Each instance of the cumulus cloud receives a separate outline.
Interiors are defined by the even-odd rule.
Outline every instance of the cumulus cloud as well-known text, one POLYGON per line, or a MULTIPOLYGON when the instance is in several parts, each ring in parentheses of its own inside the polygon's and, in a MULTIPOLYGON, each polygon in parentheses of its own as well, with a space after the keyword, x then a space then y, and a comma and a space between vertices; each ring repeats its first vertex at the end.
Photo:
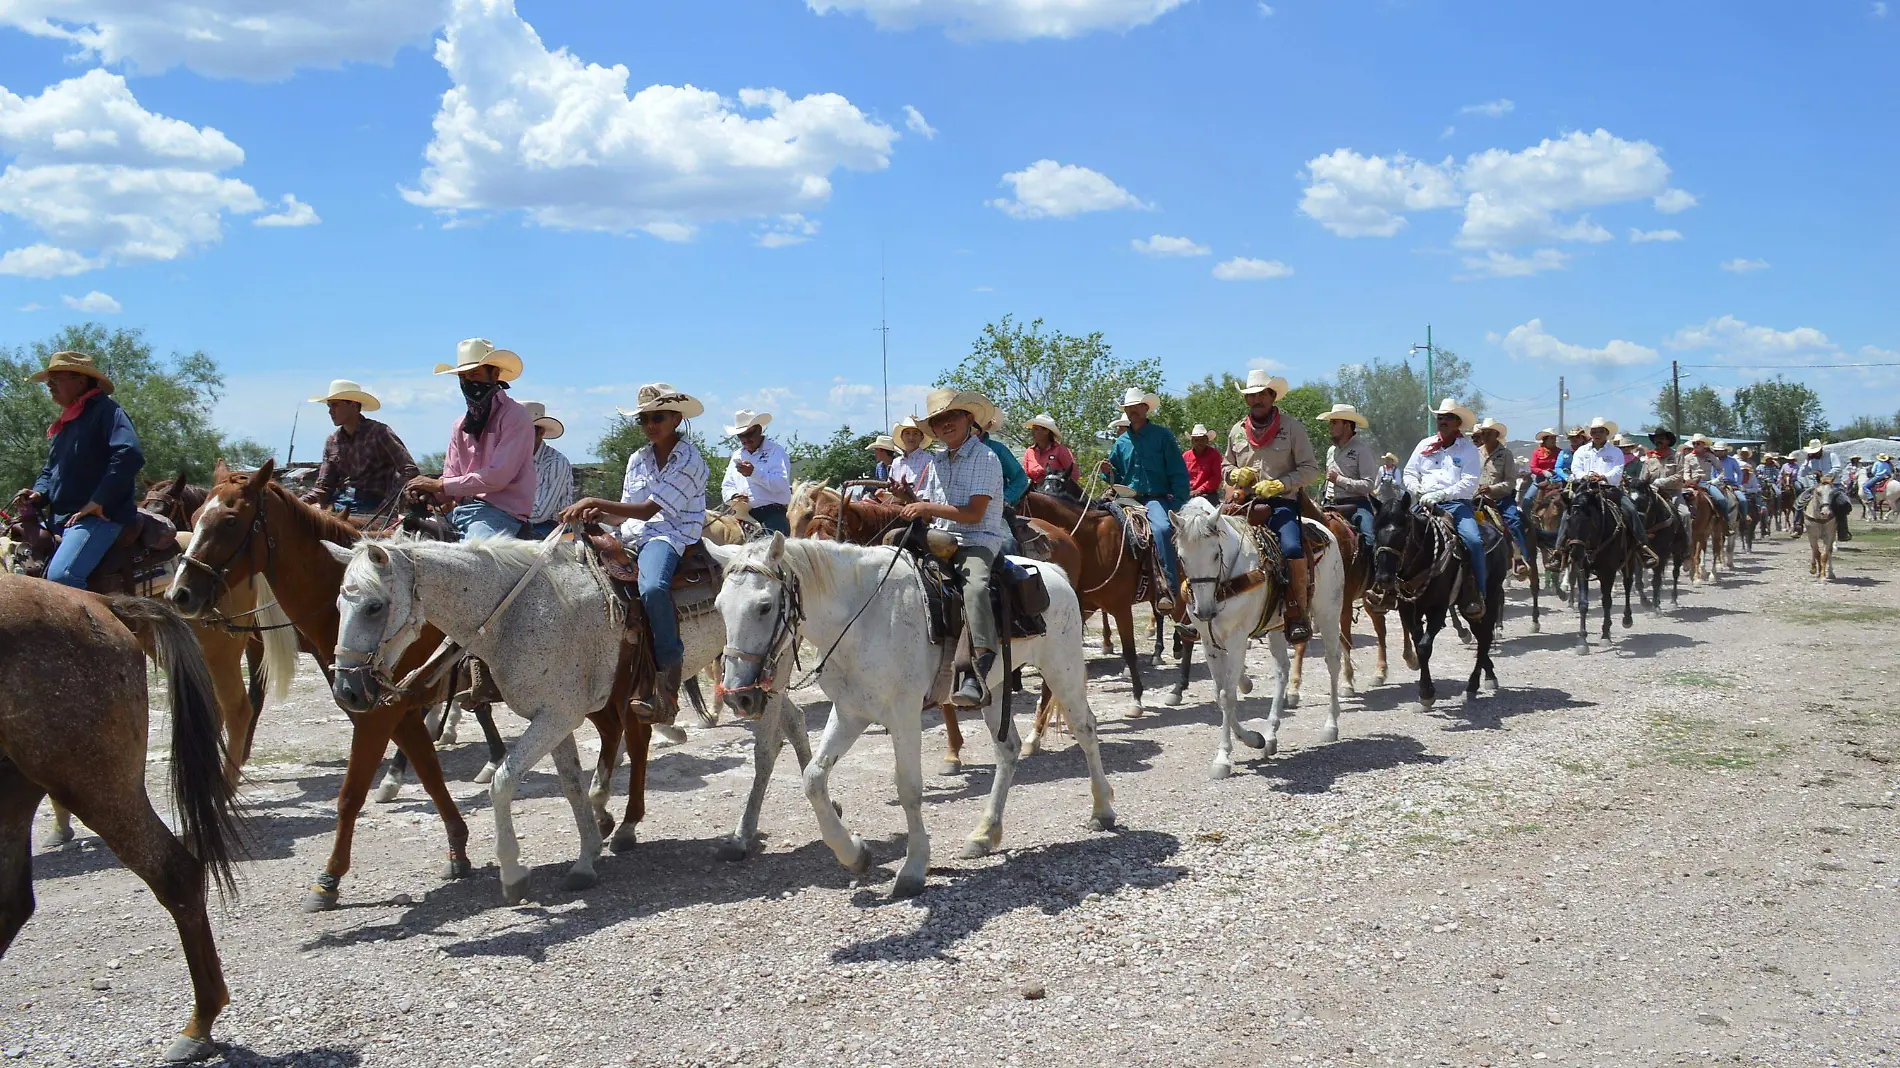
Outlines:
POLYGON ((1018 219, 1067 218, 1090 212, 1123 209, 1145 209, 1149 206, 1104 175, 1088 168, 1042 159, 1021 171, 1004 174, 1001 183, 1013 187, 1014 199, 1001 198, 990 200, 990 205, 1018 219))
POLYGON ((287 194, 282 197, 280 209, 273 213, 253 219, 253 225, 263 227, 300 227, 318 224, 321 220, 311 206, 298 200, 294 195, 287 194))
POLYGON ((1514 110, 1514 104, 1509 98, 1502 98, 1492 101, 1464 106, 1459 109, 1459 114, 1475 114, 1493 118, 1502 116, 1514 110))
POLYGON ((778 248, 803 243, 816 236, 819 230, 819 222, 808 219, 801 214, 793 213, 782 216, 756 237, 756 244, 765 248, 778 248))
POLYGON ((1212 253, 1210 248, 1185 237, 1154 234, 1148 239, 1133 239, 1130 244, 1137 252, 1154 257, 1184 257, 1203 256, 1212 253))
POLYGON ((1721 270, 1737 273, 1748 273, 1768 269, 1771 265, 1763 259, 1733 258, 1720 264, 1721 270))
POLYGON ((1612 340, 1602 347, 1594 348, 1562 341, 1545 330, 1540 319, 1533 318, 1526 323, 1513 328, 1497 342, 1513 359, 1523 361, 1625 366, 1652 362, 1659 358, 1657 351, 1642 345, 1622 340, 1612 340))
POLYGON ((1310 183, 1303 194, 1300 210, 1342 237, 1392 236, 1408 224, 1402 212, 1451 207, 1460 202, 1450 159, 1436 165, 1410 159, 1401 152, 1389 161, 1379 156, 1365 156, 1344 147, 1307 162, 1310 183))
POLYGON ((1044 37, 1069 38, 1097 31, 1123 32, 1145 25, 1183 4, 1187 0, 807 0, 810 10, 822 15, 837 12, 863 14, 882 30, 908 30, 923 26, 942 26, 953 38, 1021 40, 1044 37))
POLYGON ((1644 231, 1638 228, 1630 228, 1629 239, 1632 243, 1671 242, 1682 240, 1683 236, 1679 231, 1672 229, 1664 229, 1644 231))
POLYGON ((20 97, 0 87, 0 152, 12 158, 0 179, 0 215, 10 215, 40 231, 48 240, 0 253, 0 273, 44 277, 72 275, 110 263, 171 260, 221 239, 223 216, 256 214, 266 206, 249 184, 220 174, 243 163, 245 153, 220 131, 152 113, 141 106, 120 76, 96 69, 46 88, 38 97, 20 97))
POLYGON ((1212 271, 1214 278, 1224 281, 1256 281, 1278 279, 1294 275, 1294 269, 1278 260, 1267 261, 1255 258, 1236 257, 1217 264, 1212 271))
POLYGON ((1733 359, 1764 359, 1774 363, 1807 355, 1839 353, 1839 347, 1821 330, 1809 327, 1781 330, 1766 326, 1753 325, 1729 314, 1696 325, 1684 327, 1664 341, 1669 348, 1682 351, 1711 350, 1733 359))
POLYGON ((1484 278, 1524 277, 1545 271, 1564 269, 1570 256, 1558 249, 1537 249, 1528 256, 1520 256, 1494 249, 1485 251, 1482 255, 1469 255, 1462 257, 1463 265, 1470 273, 1454 277, 1462 281, 1484 278))
POLYGON ((91 314, 119 314, 122 310, 122 306, 116 299, 98 290, 93 290, 81 297, 66 295, 62 297, 62 301, 67 308, 91 314))
POLYGON ((1654 197, 1652 203, 1657 210, 1665 214, 1675 214, 1696 206, 1698 202, 1697 198, 1684 190, 1671 188, 1666 190, 1654 197))
POLYGON ((877 171, 887 167, 898 132, 867 117, 844 97, 827 92, 794 99, 779 89, 740 89, 736 101, 697 87, 653 85, 628 95, 629 69, 586 63, 563 49, 550 52, 509 0, 457 0, 435 54, 453 84, 442 98, 418 188, 402 190, 406 200, 454 218, 469 212, 520 210, 536 225, 624 233, 639 230, 670 240, 687 239, 700 223, 805 213, 829 201, 833 170, 877 171))
POLYGON ((906 128, 926 139, 934 139, 938 131, 930 125, 918 109, 910 105, 905 105, 903 110, 906 118, 906 128))
POLYGON ((76 46, 77 58, 124 65, 146 74, 182 65, 205 75, 263 81, 286 78, 299 67, 336 67, 352 61, 388 63, 403 46, 422 43, 442 22, 449 0, 325 0, 320 5, 301 0, 51 0, 5 0, 0 3, 0 23, 40 37, 65 40, 76 46))

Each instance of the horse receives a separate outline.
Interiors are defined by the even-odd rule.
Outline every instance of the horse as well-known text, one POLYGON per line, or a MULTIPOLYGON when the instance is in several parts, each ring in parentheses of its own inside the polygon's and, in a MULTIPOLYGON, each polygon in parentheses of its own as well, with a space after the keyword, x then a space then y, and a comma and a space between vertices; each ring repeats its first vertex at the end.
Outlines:
MULTIPOLYGON (((1657 491, 1649 481, 1639 480, 1632 485, 1631 492, 1645 527, 1645 536, 1659 560, 1649 567, 1648 603, 1658 611, 1662 610, 1662 579, 1665 568, 1670 569, 1670 609, 1679 607, 1680 572, 1691 553, 1689 506, 1681 497, 1657 491)), ((1645 592, 1645 584, 1638 580, 1639 593, 1645 592)))
POLYGON ((1573 578, 1578 614, 1578 654, 1588 653, 1588 633, 1590 580, 1594 577, 1601 591, 1603 616, 1601 638, 1610 639, 1615 577, 1621 574, 1624 586, 1623 628, 1633 626, 1631 602, 1632 557, 1640 555, 1633 533, 1625 527, 1623 515, 1607 484, 1584 481, 1575 484, 1565 520, 1565 544, 1561 547, 1573 578))
MULTIPOLYGON (((1184 575, 1187 614, 1206 650, 1222 719, 1220 736, 1209 774, 1217 780, 1232 775, 1232 741, 1238 736, 1246 747, 1274 756, 1282 709, 1286 706, 1290 674, 1289 651, 1284 631, 1284 593, 1275 577, 1263 571, 1263 558, 1243 518, 1223 515, 1206 499, 1195 498, 1173 515, 1176 545, 1184 575), (1264 626, 1269 629, 1269 647, 1276 666, 1276 685, 1265 737, 1239 727, 1237 707, 1240 684, 1246 673, 1245 656, 1250 639, 1264 626)), ((1328 717, 1320 739, 1326 744, 1338 740, 1340 666, 1346 581, 1339 541, 1331 529, 1321 533, 1308 526, 1306 533, 1312 595, 1311 621, 1322 642, 1331 683, 1328 717)))
POLYGON ((0 575, 0 957, 34 911, 29 838, 40 797, 49 795, 92 827, 122 863, 144 881, 178 928, 194 991, 193 1012, 165 1055, 175 1062, 214 1056, 210 1028, 230 999, 206 910, 207 880, 228 898, 235 893, 235 865, 244 850, 236 787, 228 778, 212 684, 191 629, 178 615, 159 602, 122 596, 106 597, 11 575, 0 575), (175 836, 154 810, 146 789, 148 706, 146 659, 148 653, 165 673, 172 725, 170 777, 179 832, 175 836))
MULTIPOLYGON (((829 797, 829 772, 872 723, 885 726, 894 751, 897 795, 908 825, 907 852, 892 891, 896 899, 923 893, 932 847, 922 819, 921 731, 923 706, 947 699, 949 641, 933 646, 927 632, 929 612, 918 563, 903 549, 774 536, 742 546, 709 549, 726 569, 726 580, 716 602, 727 632, 722 699, 736 714, 757 715, 773 690, 790 687, 777 670, 802 635, 827 652, 813 672, 834 705, 815 757, 804 771, 804 787, 825 841, 841 864, 860 875, 869 870, 871 855, 862 838, 850 832, 829 797)), ((1067 712, 1090 772, 1092 831, 1114 828, 1113 792, 1101 763, 1095 720, 1088 703, 1078 599, 1064 572, 1046 568, 1042 575, 1050 599, 1043 636, 1011 640, 1010 657, 1017 663, 1033 662, 1067 712)), ((1000 660, 989 679, 990 699, 982 710, 995 748, 996 769, 984 815, 961 851, 966 859, 984 856, 1001 845, 1005 805, 1022 744, 1009 709, 1000 660)))
POLYGON ((1834 580, 1833 558, 1837 534, 1837 526, 1829 485, 1825 483, 1809 495, 1803 509, 1802 516, 1810 549, 1810 575, 1820 581, 1834 580))
POLYGON ((1547 480, 1539 485, 1530 507, 1521 510, 1527 543, 1532 558, 1528 562, 1532 570, 1532 632, 1541 632, 1541 606, 1539 600, 1538 571, 1542 571, 1543 587, 1567 602, 1572 592, 1564 585, 1565 574, 1558 564, 1559 550, 1557 535, 1564 509, 1563 483, 1547 480))
POLYGON ((1689 497, 1693 517, 1691 525, 1691 566, 1692 578, 1699 582, 1718 582, 1722 564, 1722 546, 1729 538, 1729 525, 1727 519, 1706 488, 1698 485, 1690 492, 1689 497), (1708 556, 1707 567, 1703 564, 1705 552, 1708 556))
MULTIPOLYGON (((1420 704, 1429 710, 1436 702, 1436 685, 1429 670, 1434 639, 1444 625, 1446 613, 1457 602, 1467 566, 1462 541, 1448 515, 1413 504, 1409 491, 1379 509, 1375 517, 1373 580, 1367 597, 1388 609, 1395 606, 1412 640, 1418 661, 1420 704)), ((1502 614, 1506 572, 1509 562, 1508 534, 1486 527, 1481 532, 1487 567, 1482 614, 1472 625, 1478 649, 1465 691, 1466 706, 1474 702, 1482 681, 1494 693, 1499 688, 1491 653, 1502 614)))
POLYGON ((1876 517, 1891 520, 1900 515, 1900 478, 1889 478, 1879 489, 1875 499, 1876 517))

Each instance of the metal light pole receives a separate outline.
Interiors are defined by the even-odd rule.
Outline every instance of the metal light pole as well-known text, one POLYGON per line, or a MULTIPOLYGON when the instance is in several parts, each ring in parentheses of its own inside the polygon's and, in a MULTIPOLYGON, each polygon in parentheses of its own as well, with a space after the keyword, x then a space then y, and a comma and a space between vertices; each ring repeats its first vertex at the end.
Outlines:
POLYGON ((1425 369, 1425 391, 1427 395, 1425 402, 1425 431, 1428 437, 1436 431, 1435 422, 1431 414, 1433 408, 1431 398, 1434 394, 1434 364, 1435 349, 1431 337, 1431 325, 1427 324, 1427 340, 1423 345, 1415 344, 1411 345, 1409 355, 1415 355, 1422 350, 1426 354, 1425 369))

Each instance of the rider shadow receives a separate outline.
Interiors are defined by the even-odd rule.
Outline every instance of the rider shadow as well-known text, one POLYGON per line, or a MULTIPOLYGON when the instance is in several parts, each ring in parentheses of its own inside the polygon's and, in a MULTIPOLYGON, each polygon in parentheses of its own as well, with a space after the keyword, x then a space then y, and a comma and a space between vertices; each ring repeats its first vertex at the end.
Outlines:
MULTIPOLYGON (((930 874, 947 882, 933 882, 920 902, 927 918, 913 931, 886 935, 834 949, 830 959, 839 964, 890 961, 961 960, 948 949, 984 928, 990 920, 1030 906, 1048 915, 1058 915, 1081 903, 1090 894, 1112 895, 1130 887, 1154 888, 1178 881, 1189 869, 1162 862, 1179 853, 1181 842, 1173 835, 1148 829, 1100 834, 1084 839, 1006 851, 1007 861, 977 869, 932 869, 930 874)), ((865 889, 853 897, 859 907, 886 907, 886 900, 865 889)))
MULTIPOLYGON (((1631 658, 1652 656, 1665 650, 1689 648, 1706 643, 1681 634, 1661 632, 1626 633, 1615 636, 1608 645, 1610 651, 1623 658, 1631 658)), ((1606 644, 1592 632, 1592 646, 1594 650, 1602 650, 1606 644)))
POLYGON ((1263 778, 1281 780, 1271 786, 1275 791, 1291 795, 1327 793, 1341 777, 1414 764, 1441 764, 1450 758, 1444 755, 1427 752, 1423 743, 1410 736, 1393 733, 1380 733, 1356 737, 1297 751, 1287 755, 1260 759, 1252 765, 1254 773, 1263 778))
POLYGON ((1721 617, 1746 614, 1739 610, 1709 605, 1693 605, 1669 610, 1668 618, 1676 621, 1698 623, 1721 617))
POLYGON ((1525 714, 1596 707, 1594 702, 1578 699, 1564 691, 1543 687, 1506 687, 1491 695, 1482 695, 1468 704, 1461 696, 1442 703, 1437 710, 1444 718, 1454 721, 1444 728, 1450 732, 1509 729, 1504 724, 1505 719, 1525 714))

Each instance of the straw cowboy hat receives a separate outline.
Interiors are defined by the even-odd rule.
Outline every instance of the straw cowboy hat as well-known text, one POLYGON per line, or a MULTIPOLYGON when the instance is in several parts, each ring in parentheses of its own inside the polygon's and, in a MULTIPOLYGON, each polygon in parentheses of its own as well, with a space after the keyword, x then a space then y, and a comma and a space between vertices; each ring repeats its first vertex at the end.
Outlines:
POLYGON ((1131 422, 1125 414, 1117 417, 1110 425, 1110 429, 1127 429, 1131 426, 1131 422))
POLYGON ((561 437, 564 433, 564 424, 556 418, 547 415, 545 405, 541 402, 529 401, 523 405, 530 415, 532 424, 544 431, 544 439, 551 440, 561 437))
POLYGON ((1891 462, 1891 458, 1890 454, 1884 453, 1879 453, 1876 458, 1878 461, 1887 462, 1891 462))
POLYGON ((310 398, 311 403, 328 403, 334 401, 352 401, 359 404, 363 412, 377 411, 380 407, 380 401, 356 382, 350 380, 339 379, 333 380, 326 395, 310 398))
POLYGON ((1390 451, 1382 455, 1381 460, 1384 462, 1389 462, 1395 464, 1399 462, 1399 457, 1390 451))
POLYGON ((1492 418, 1487 417, 1479 423, 1473 430, 1473 434, 1479 431, 1496 431, 1501 442, 1509 437, 1507 425, 1492 418))
POLYGON ((490 340, 479 338, 465 339, 458 344, 456 364, 438 363, 434 370, 435 375, 467 373, 481 366, 493 366, 499 370, 501 382, 514 381, 522 372, 522 361, 517 354, 509 350, 496 348, 490 340))
POLYGON ((870 444, 865 447, 867 451, 885 450, 894 454, 901 454, 902 450, 889 434, 880 434, 870 444))
POLYGON ((1236 383, 1236 390, 1244 396, 1270 389, 1275 395, 1276 400, 1287 392, 1288 386, 1287 380, 1281 376, 1271 375, 1267 370, 1255 368, 1249 371, 1245 383, 1236 383))
POLYGON ((1730 452, 1730 446, 1725 440, 1717 440, 1711 444, 1711 450, 1715 452, 1730 452))
POLYGON ((1600 428, 1604 429, 1609 437, 1614 438, 1620 434, 1620 426, 1614 421, 1600 416, 1592 419, 1587 429, 1592 430, 1600 428))
POLYGON ((961 410, 970 415, 977 425, 987 427, 999 416, 994 406, 982 393, 950 387, 940 387, 932 391, 926 396, 924 422, 948 412, 961 410))
POLYGON ((1742 447, 1737 452, 1738 457, 1751 457, 1754 455, 1752 449, 1747 447, 1742 447))
POLYGON ((1634 446, 1634 442, 1619 432, 1611 439, 1611 443, 1620 448, 1628 448, 1634 446))
POLYGON ((920 448, 927 447, 934 441, 934 437, 930 432, 925 422, 916 416, 908 416, 894 424, 890 437, 895 442, 899 443, 897 451, 902 452, 901 442, 904 430, 918 430, 922 436, 922 442, 920 448))
POLYGON ((1461 422, 1461 429, 1467 431, 1474 429, 1477 422, 1475 415, 1470 409, 1461 405, 1453 398, 1444 398, 1438 408, 1433 410, 1433 416, 1448 415, 1457 416, 1461 422))
POLYGON ((1050 432, 1053 441, 1060 443, 1062 438, 1061 432, 1054 421, 1050 413, 1044 412, 1025 421, 1025 427, 1041 427, 1050 432))
POLYGON ((1536 433, 1536 439, 1541 442, 1546 439, 1555 439, 1559 437, 1558 432, 1553 428, 1545 428, 1536 433))
POLYGON ((1581 437, 1588 437, 1588 431, 1585 427, 1579 424, 1571 427, 1565 436, 1566 438, 1581 437))
POLYGON ((97 367, 92 356, 72 351, 63 351, 52 354, 46 369, 30 376, 30 382, 45 383, 53 373, 64 371, 82 374, 93 379, 103 394, 111 394, 115 388, 113 380, 97 367))
POLYGON ((773 416, 768 412, 757 412, 747 409, 740 409, 735 412, 732 425, 725 428, 726 435, 736 437, 755 426, 762 429, 772 421, 773 416))
POLYGON ((696 399, 674 388, 670 383, 650 383, 640 387, 637 396, 638 403, 635 410, 618 409, 623 416, 634 416, 653 412, 670 411, 679 412, 683 418, 694 418, 704 413, 704 405, 696 399))
POLYGON ((1189 434, 1190 439, 1197 438, 1210 438, 1211 434, 1205 425, 1197 422, 1191 429, 1189 434))
MULTIPOLYGON (((1352 422, 1358 427, 1362 429, 1369 427, 1369 420, 1363 414, 1359 413, 1353 405, 1336 403, 1323 415, 1323 419, 1329 422, 1333 420, 1344 420, 1352 422)), ((1276 390, 1276 398, 1280 395, 1276 390)))
POLYGON ((1824 447, 1821 439, 1816 438, 1810 440, 1807 444, 1806 448, 1809 453, 1821 451, 1824 447))
POLYGON ((1152 414, 1157 410, 1160 404, 1160 399, 1157 394, 1145 393, 1140 387, 1126 387, 1124 394, 1118 406, 1124 410, 1137 406, 1145 406, 1147 413, 1152 414))
POLYGON ((1702 433, 1697 433, 1690 438, 1688 443, 1692 446, 1700 444, 1712 444, 1712 440, 1702 433))

